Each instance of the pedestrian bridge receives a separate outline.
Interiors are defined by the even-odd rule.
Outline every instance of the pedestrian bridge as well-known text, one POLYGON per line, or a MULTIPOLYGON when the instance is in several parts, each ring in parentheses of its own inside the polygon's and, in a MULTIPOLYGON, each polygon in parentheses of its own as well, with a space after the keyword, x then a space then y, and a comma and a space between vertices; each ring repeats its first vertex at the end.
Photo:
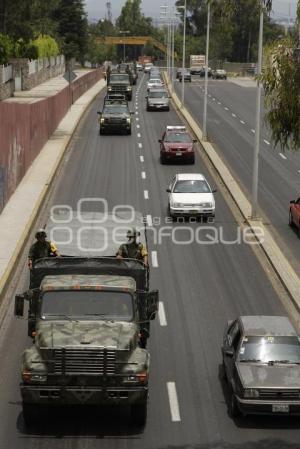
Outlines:
MULTIPOLYGON (((150 36, 107 36, 102 38, 101 37, 97 38, 97 42, 105 43, 111 45, 123 45, 121 44, 130 45, 143 45, 150 44, 161 51, 162 53, 167 54, 167 46, 156 39, 150 36)), ((177 58, 176 51, 175 53, 175 58, 177 58)))

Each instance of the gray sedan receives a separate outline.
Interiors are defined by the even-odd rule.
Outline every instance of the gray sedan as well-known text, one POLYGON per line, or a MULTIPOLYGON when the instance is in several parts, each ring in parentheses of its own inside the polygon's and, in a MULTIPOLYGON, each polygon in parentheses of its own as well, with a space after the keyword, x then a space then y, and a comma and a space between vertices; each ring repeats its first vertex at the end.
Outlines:
POLYGON ((242 414, 295 415, 300 414, 300 344, 299 337, 295 329, 287 317, 273 316, 242 316, 235 320, 228 322, 224 333, 222 349, 223 365, 223 371, 230 390, 229 411, 233 417, 242 414))
POLYGON ((147 111, 156 110, 160 111, 162 110, 169 111, 170 107, 169 106, 169 97, 168 93, 165 89, 161 89, 155 88, 157 89, 150 89, 149 93, 146 97, 147 102, 147 106, 146 107, 147 111))

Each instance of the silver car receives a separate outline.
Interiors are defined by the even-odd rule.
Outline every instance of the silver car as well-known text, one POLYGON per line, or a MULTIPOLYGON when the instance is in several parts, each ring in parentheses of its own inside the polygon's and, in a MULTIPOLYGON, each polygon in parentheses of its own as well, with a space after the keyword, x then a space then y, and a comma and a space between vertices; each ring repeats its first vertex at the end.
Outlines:
POLYGON ((191 174, 176 174, 173 178, 167 190, 169 198, 168 201, 168 207, 169 215, 172 219, 178 216, 192 216, 215 217, 215 202, 213 193, 217 190, 212 190, 204 176, 201 174, 189 173, 191 174))
POLYGON ((147 102, 147 106, 146 107, 147 111, 156 110, 162 110, 169 111, 170 108, 169 103, 169 97, 168 92, 164 89, 151 89, 150 88, 149 93, 146 97, 147 102))

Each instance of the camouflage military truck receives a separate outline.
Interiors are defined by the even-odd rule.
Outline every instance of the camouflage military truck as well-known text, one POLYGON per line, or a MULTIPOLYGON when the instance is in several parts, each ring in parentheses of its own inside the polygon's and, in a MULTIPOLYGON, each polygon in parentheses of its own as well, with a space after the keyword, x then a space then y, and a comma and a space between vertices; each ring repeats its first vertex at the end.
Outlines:
POLYGON ((109 256, 90 257, 74 256, 70 246, 70 256, 66 257, 39 259, 34 265, 31 282, 31 289, 15 298, 15 315, 21 318, 24 314, 24 300, 28 300, 28 333, 33 339, 33 345, 24 352, 22 362, 22 379, 20 387, 23 404, 23 417, 28 426, 39 417, 42 410, 55 407, 80 405, 115 406, 130 406, 131 416, 134 422, 141 426, 145 424, 147 415, 148 384, 150 356, 145 347, 150 330, 148 324, 155 317, 158 301, 158 291, 149 291, 149 271, 141 261, 132 259, 119 259, 109 256))
POLYGON ((111 72, 108 83, 107 90, 108 94, 116 93, 117 94, 121 94, 126 96, 127 100, 132 100, 132 86, 130 82, 129 74, 124 72, 125 73, 114 72, 116 71, 111 71, 111 72))

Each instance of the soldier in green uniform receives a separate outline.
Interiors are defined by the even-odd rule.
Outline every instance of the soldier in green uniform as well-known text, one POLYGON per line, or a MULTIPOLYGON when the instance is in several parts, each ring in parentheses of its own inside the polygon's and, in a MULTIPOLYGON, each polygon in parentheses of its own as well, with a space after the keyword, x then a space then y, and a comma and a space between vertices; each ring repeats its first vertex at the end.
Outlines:
POLYGON ((128 230, 127 234, 128 242, 120 246, 116 255, 118 259, 126 258, 130 258, 140 260, 142 260, 145 265, 148 265, 148 253, 145 247, 141 242, 137 242, 137 238, 141 233, 134 228, 128 230))
POLYGON ((36 232, 35 237, 37 241, 31 245, 29 252, 28 259, 28 266, 30 270, 31 270, 35 261, 41 258, 51 257, 51 256, 55 257, 60 256, 54 243, 46 240, 47 235, 44 229, 40 229, 36 232))

